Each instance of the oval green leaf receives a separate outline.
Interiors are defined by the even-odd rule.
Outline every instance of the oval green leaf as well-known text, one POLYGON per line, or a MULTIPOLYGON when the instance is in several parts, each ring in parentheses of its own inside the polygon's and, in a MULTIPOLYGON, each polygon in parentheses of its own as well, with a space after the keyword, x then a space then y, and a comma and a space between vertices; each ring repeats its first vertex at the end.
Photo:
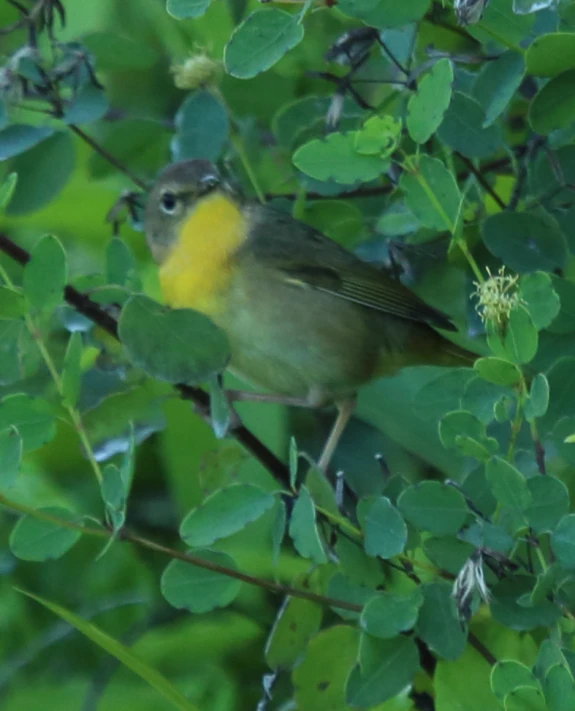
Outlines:
MULTIPOLYGON (((164 570, 161 580, 161 589, 163 595, 170 605, 179 609, 187 609, 191 612, 198 613, 204 613, 219 607, 225 607, 233 601, 239 592, 241 587, 240 581, 228 575, 201 567, 192 565, 178 560, 173 560, 164 570)), ((225 553, 207 550, 197 550, 192 553, 195 557, 237 572, 237 567, 232 557, 225 553)))
POLYGON ((122 309, 118 328, 119 336, 132 363, 143 370, 152 377, 172 383, 197 383, 213 373, 223 371, 229 359, 229 345, 226 335, 206 316, 190 309, 181 309, 171 310, 143 295, 133 295, 122 309))
POLYGON ((235 30, 231 36, 225 48, 224 57, 225 68, 228 74, 243 79, 249 79, 273 66, 285 53, 298 44, 303 39, 304 33, 303 27, 298 20, 298 16, 290 14, 282 10, 272 8, 264 10, 257 10, 250 14, 235 30))
POLYGON ((185 517, 180 526, 180 535, 189 547, 202 547, 209 546, 217 540, 227 537, 243 529, 247 524, 256 520, 272 507, 275 498, 258 487, 247 484, 233 484, 211 494, 185 517))

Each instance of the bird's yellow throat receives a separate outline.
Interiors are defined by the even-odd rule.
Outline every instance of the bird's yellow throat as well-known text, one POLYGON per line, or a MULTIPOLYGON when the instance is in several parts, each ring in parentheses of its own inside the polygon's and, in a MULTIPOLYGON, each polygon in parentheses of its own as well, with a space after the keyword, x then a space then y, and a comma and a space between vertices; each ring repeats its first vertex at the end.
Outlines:
POLYGON ((159 271, 160 282, 164 298, 167 304, 176 308, 192 308, 214 317, 224 305, 220 297, 224 292, 233 271, 231 256, 244 239, 246 227, 245 219, 236 203, 223 193, 216 193, 201 200, 181 222, 177 239, 159 271))

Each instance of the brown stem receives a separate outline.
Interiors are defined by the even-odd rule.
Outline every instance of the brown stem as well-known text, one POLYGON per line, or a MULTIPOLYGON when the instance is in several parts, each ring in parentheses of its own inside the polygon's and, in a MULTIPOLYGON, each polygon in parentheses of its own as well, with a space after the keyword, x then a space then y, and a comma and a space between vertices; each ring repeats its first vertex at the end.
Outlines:
POLYGON ((336 607, 355 612, 361 613, 363 606, 354 603, 325 596, 308 591, 296 589, 288 586, 248 575, 193 555, 169 548, 128 532, 122 533, 122 538, 148 549, 161 553, 171 558, 227 576, 267 590, 273 593, 304 599, 326 606, 336 607))
MULTIPOLYGON (((242 424, 230 430, 230 434, 256 459, 261 463, 278 483, 284 488, 289 488, 289 471, 286 465, 270 450, 247 428, 242 424)), ((102 328, 118 340, 117 322, 114 318, 86 295, 68 284, 64 292, 65 301, 78 312, 83 315, 102 328)), ((209 396, 203 389, 178 383, 175 387, 182 398, 193 402, 199 415, 209 421, 210 417, 210 401, 209 396)), ((30 260, 30 254, 15 243, 4 234, 0 234, 0 250, 23 266, 30 260)))
MULTIPOLYGON (((318 594, 310 591, 302 590, 242 573, 238 571, 202 558, 191 553, 185 553, 157 543, 124 529, 119 532, 118 540, 127 541, 142 547, 162 554, 174 560, 179 560, 185 563, 221 574, 274 593, 308 600, 324 606, 329 606, 360 613, 364 607, 357 604, 318 594)), ((76 522, 62 519, 49 513, 20 504, 0 495, 0 504, 22 514, 52 523, 58 526, 75 530, 86 535, 100 537, 111 538, 114 534, 104 527, 100 528, 86 527, 76 522)))
POLYGON ((479 639, 475 635, 475 634, 469 631, 468 638, 469 643, 485 660, 489 665, 494 666, 497 662, 496 658, 479 639))

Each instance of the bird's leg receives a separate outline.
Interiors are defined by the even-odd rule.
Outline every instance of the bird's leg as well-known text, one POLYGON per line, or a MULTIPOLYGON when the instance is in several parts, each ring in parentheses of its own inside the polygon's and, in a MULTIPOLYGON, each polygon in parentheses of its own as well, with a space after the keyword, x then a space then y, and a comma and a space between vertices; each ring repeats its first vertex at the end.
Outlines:
POLYGON ((264 393, 236 390, 226 390, 226 395, 230 402, 258 402, 283 405, 297 407, 313 407, 316 405, 306 397, 296 397, 264 393))
POLYGON ((326 442, 318 464, 319 468, 325 473, 342 435, 355 408, 356 401, 355 398, 351 398, 337 403, 338 414, 328 438, 326 442))

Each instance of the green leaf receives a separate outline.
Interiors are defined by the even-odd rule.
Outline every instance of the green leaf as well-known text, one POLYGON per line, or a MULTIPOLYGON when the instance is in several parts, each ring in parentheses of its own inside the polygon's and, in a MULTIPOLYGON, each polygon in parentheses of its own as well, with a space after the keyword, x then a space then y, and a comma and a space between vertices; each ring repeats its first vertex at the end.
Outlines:
POLYGON ((502 336, 499 329, 490 322, 487 323, 487 343, 496 357, 506 359, 518 364, 528 363, 536 356, 538 344, 538 333, 527 310, 521 306, 512 310, 502 336))
POLYGON ((564 483, 558 479, 549 475, 535 476, 526 481, 532 497, 532 504, 524 511, 529 524, 537 534, 552 531, 560 520, 569 510, 569 493, 564 483))
MULTIPOLYGON (((338 601, 344 601, 356 605, 361 608, 369 600, 373 598, 374 590, 357 583, 351 582, 350 578, 342 573, 336 573, 330 578, 327 589, 327 595, 338 601)), ((335 613, 345 620, 353 620, 355 623, 359 618, 359 612, 335 606, 331 607, 335 613)))
POLYGON ((361 615, 360 625, 363 630, 374 637, 385 639, 396 637, 400 633, 411 629, 415 625, 423 599, 421 589, 415 588, 409 595, 398 595, 385 592, 371 598, 365 606, 361 615))
POLYGON ((449 59, 444 58, 435 63, 430 70, 419 83, 416 92, 409 99, 407 110, 406 124, 411 138, 418 143, 426 143, 440 125, 451 100, 453 77, 453 68, 449 59))
POLYGON ((560 520, 551 536, 551 548, 556 557, 558 563, 567 570, 571 571, 575 571, 575 514, 567 514, 560 520))
POLYGON ((14 319, 24 315, 26 312, 26 303, 22 292, 7 286, 0 286, 0 319, 14 319))
POLYGON ((467 28, 467 32, 481 42, 489 46, 494 44, 503 48, 519 44, 528 38, 534 21, 534 15, 519 15, 514 12, 513 0, 492 0, 487 6, 480 23, 467 28))
POLYGON ((419 529, 428 531, 436 535, 456 534, 466 520, 468 512, 464 497, 453 487, 434 481, 425 481, 417 485, 408 487, 403 491, 398 500, 398 508, 408 521, 419 529))
POLYGON ((540 688, 539 682, 535 678, 533 674, 529 668, 523 664, 515 660, 505 660, 497 662, 491 671, 491 687, 496 696, 501 700, 510 693, 521 687, 525 687, 540 688))
POLYGON ((11 163, 11 167, 19 176, 15 190, 6 212, 10 215, 21 215, 38 210, 43 207, 57 196, 67 184, 76 165, 76 151, 70 133, 57 132, 29 150, 15 158, 11 163))
POLYGON ((465 389, 461 403, 462 409, 470 411, 481 421, 486 425, 490 424, 494 418, 494 409, 499 401, 503 398, 512 394, 506 389, 489 383, 479 377, 475 377, 470 379, 465 389))
POLYGON ((104 71, 142 70, 151 68, 158 61, 158 56, 149 45, 142 42, 136 41, 132 38, 105 31, 85 35, 82 39, 83 44, 95 58, 98 70, 104 71))
POLYGON ((315 510, 312 499, 306 487, 302 485, 292 511, 289 527, 289 534, 293 541, 295 548, 302 557, 311 559, 317 564, 327 563, 327 559, 316 523, 316 517, 315 510))
POLYGON ((225 68, 228 74, 241 79, 249 79, 270 68, 291 49, 302 41, 304 34, 303 26, 298 20, 298 16, 290 14, 282 10, 271 8, 271 9, 253 11, 233 32, 225 48, 224 55, 225 68))
POLYGON ((401 136, 401 122, 388 115, 383 116, 374 116, 368 119, 363 125, 355 134, 355 149, 359 154, 373 155, 378 155, 383 158, 388 158, 396 149, 401 136))
POLYGON ((274 504, 274 497, 258 487, 248 484, 233 484, 211 494, 185 517, 180 526, 180 535, 189 547, 203 547, 208 546, 218 540, 229 536, 241 530, 248 524, 260 518, 274 504))
POLYGON ((491 605, 491 611, 494 619, 507 627, 519 631, 531 630, 541 626, 548 627, 554 624, 561 616, 561 610, 556 604, 547 600, 539 604, 526 606, 523 599, 528 598, 533 588, 534 581, 533 577, 516 573, 513 577, 509 577, 500 581, 492 590, 493 597, 491 605))
POLYGON ((363 633, 361 640, 359 666, 354 668, 347 683, 346 694, 348 705, 371 708, 398 694, 406 686, 412 683, 413 678, 419 669, 419 654, 413 640, 402 636, 387 640, 377 639, 363 633))
MULTIPOLYGON (((279 145, 288 149, 293 150, 296 145, 300 144, 305 137, 317 131, 322 132, 325 122, 324 118, 331 104, 331 97, 306 96, 279 108, 272 119, 272 129, 279 145)), ((345 97, 341 111, 341 124, 345 125, 349 123, 351 128, 355 128, 359 119, 364 119, 364 111, 351 100, 345 97)))
MULTIPOLYGON (((29 515, 25 515, 15 525, 10 535, 10 549, 15 556, 23 560, 38 562, 60 558, 78 541, 81 535, 80 531, 62 526, 56 523, 29 515)), ((76 522, 78 517, 66 509, 58 507, 47 507, 38 509, 39 512, 70 522, 76 522)))
POLYGON ((545 77, 554 77, 569 69, 575 69, 575 46, 573 33, 554 32, 536 37, 527 49, 526 60, 527 70, 529 74, 545 77))
MULTIPOLYGON (((171 133, 168 132, 167 127, 158 121, 146 119, 125 119, 117 122, 100 122, 99 127, 100 140, 99 144, 119 161, 130 166, 130 170, 137 174, 145 173, 149 174, 166 161, 171 133)), ((89 175, 94 178, 101 178, 112 175, 116 175, 116 169, 99 154, 93 152, 88 161, 89 175)))
MULTIPOLYGON (((468 644, 459 659, 446 661, 439 659, 434 672, 434 699, 436 711, 488 711, 501 710, 497 700, 490 688, 489 681, 489 668, 484 658, 468 644)), ((500 639, 505 634, 505 630, 498 630, 500 639)))
POLYGON ((473 546, 454 537, 432 537, 426 538, 423 542, 423 550, 426 556, 432 564, 454 575, 458 574, 465 563, 475 550, 473 546))
POLYGON ((559 575, 562 575, 560 567, 555 563, 553 563, 542 573, 537 576, 537 579, 530 595, 528 604, 538 605, 545 602, 553 592, 553 590, 557 584, 559 575))
POLYGON ((104 468, 102 472, 103 477, 101 485, 102 498, 105 504, 108 515, 111 521, 114 533, 118 532, 123 526, 125 522, 128 490, 126 484, 118 467, 114 464, 107 464, 104 468))
POLYGON ((407 527, 398 511, 391 503, 388 498, 372 496, 359 500, 357 508, 357 516, 365 535, 365 552, 371 556, 378 556, 384 559, 388 559, 403 552, 407 539, 407 527))
POLYGON ((125 242, 115 236, 108 243, 106 249, 106 271, 105 276, 107 284, 118 285, 131 290, 138 290, 142 287, 140 281, 137 271, 137 267, 135 259, 129 247, 125 242))
POLYGON ((0 431, 14 426, 22 438, 24 452, 32 451, 39 448, 53 438, 56 432, 55 419, 51 408, 47 402, 39 398, 33 398, 21 393, 9 395, 0 401, 0 431))
POLYGON ((436 377, 426 383, 416 394, 414 401, 418 417, 425 420, 438 420, 449 411, 460 409, 465 390, 469 383, 477 377, 471 369, 452 369, 441 373, 436 377))
POLYGON ((229 129, 229 121, 226 107, 209 91, 197 91, 189 96, 183 103, 176 114, 175 120, 176 132, 171 142, 172 153, 175 160, 181 160, 202 158, 215 162, 219 157, 228 139, 229 129))
POLYGON ((423 226, 453 232, 455 228, 461 197, 457 184, 451 172, 447 170, 440 160, 422 154, 419 159, 419 166, 412 172, 406 171, 402 174, 399 185, 400 189, 405 193, 407 203, 413 213, 419 220, 423 226))
POLYGON ((22 379, 23 375, 21 345, 22 339, 28 332, 23 322, 18 320, 0 321, 0 385, 9 385, 22 379))
POLYGON ((444 118, 437 132, 439 139, 447 146, 469 158, 484 158, 496 152, 501 146, 502 139, 501 132, 498 126, 493 125, 483 128, 487 121, 486 115, 480 104, 470 96, 459 92, 455 92, 444 118))
POLYGON ((119 336, 132 363, 143 370, 152 377, 172 383, 187 382, 199 382, 212 373, 222 371, 226 366, 229 356, 227 337, 208 317, 190 309, 181 309, 171 310, 143 295, 138 294, 131 297, 123 307, 118 326, 119 336))
MULTIPOLYGON (((170 605, 178 609, 187 609, 191 612, 201 614, 219 607, 224 607, 230 604, 240 591, 241 585, 240 581, 224 573, 188 564, 178 560, 172 560, 162 574, 161 583, 162 594, 170 605)), ((194 550, 193 556, 209 563, 229 569, 237 572, 237 567, 233 558, 225 553, 208 550, 194 550)))
POLYGON ((303 172, 316 179, 326 181, 330 180, 347 185, 360 181, 367 182, 380 176, 388 167, 389 163, 378 155, 362 155, 355 150, 356 131, 347 133, 331 133, 324 140, 315 139, 305 144, 298 149, 293 156, 293 164, 303 172))
POLYGON ((272 559, 274 567, 277 566, 283 540, 286 532, 287 516, 287 512, 285 503, 280 498, 276 498, 275 501, 272 515, 273 519, 271 527, 272 551, 272 559))
POLYGON ((67 275, 66 257, 63 247, 57 238, 51 235, 47 235, 40 240, 31 251, 31 258, 24 268, 23 281, 24 293, 31 307, 36 310, 46 312, 53 309, 62 302, 67 275))
POLYGON ((478 459, 483 460, 488 459, 498 448, 498 444, 495 439, 487 437, 485 425, 471 413, 466 411, 454 411, 445 415, 439 422, 439 436, 443 446, 449 449, 453 449, 463 456, 474 456, 478 459))
POLYGON ((347 15, 361 20, 370 27, 382 28, 402 27, 412 22, 422 19, 430 6, 432 0, 411 0, 407 3, 399 3, 395 0, 339 0, 338 9, 347 15))
POLYGON ((177 19, 181 19, 196 18, 202 16, 210 5, 211 0, 167 0, 166 7, 167 12, 173 17, 177 19))
POLYGON ((522 512, 530 506, 532 499, 526 479, 513 465, 500 457, 494 457, 486 463, 486 475, 493 494, 499 503, 516 511, 522 512))
POLYGON ((307 224, 311 225, 343 246, 350 248, 354 247, 364 227, 364 218, 360 210, 349 203, 338 200, 329 200, 325 199, 307 204, 301 218, 307 224))
POLYGON ((575 682, 572 674, 568 667, 564 664, 556 664, 549 669, 543 683, 544 693, 548 711, 571 711, 575 706, 575 682))
POLYGON ((524 405, 524 413, 527 421, 532 422, 537 418, 544 416, 547 411, 549 403, 549 382, 544 374, 540 373, 533 378, 530 389, 529 395, 524 405))
POLYGON ((525 63, 522 55, 515 51, 510 50, 500 55, 495 61, 486 62, 478 73, 473 85, 473 96, 481 105, 485 113, 485 119, 481 127, 486 128, 492 125, 508 106, 522 82, 525 70, 525 63))
POLYGON ((15 427, 11 427, 0 432, 0 489, 9 488, 14 483, 20 468, 23 446, 22 439, 18 431, 15 427))
POLYGON ((520 687, 506 696, 504 700, 504 705, 505 711, 547 711, 544 698, 541 690, 531 687, 520 687))
POLYGON ((571 357, 562 357, 555 362, 547 374, 550 391, 550 397, 549 406, 547 412, 542 420, 542 428, 553 429, 560 419, 564 417, 575 416, 575 358, 571 357))
POLYGON ((557 334, 575 333, 575 284, 568 280, 552 275, 551 277, 553 288, 559 299, 561 306, 557 316, 548 327, 549 332, 557 334))
POLYGON ((135 673, 157 691, 175 708, 185 711, 197 711, 196 707, 187 700, 162 674, 142 660, 130 649, 107 634, 93 624, 88 622, 79 616, 54 603, 49 602, 45 599, 22 590, 19 591, 25 595, 35 600, 55 614, 103 649, 129 669, 135 673))
POLYGON ((290 669, 305 652, 309 642, 319 632, 322 619, 322 609, 320 605, 306 600, 293 597, 288 597, 280 609, 266 643, 265 652, 265 661, 271 669, 290 669))
POLYGON ((539 646, 536 663, 534 669, 536 676, 540 679, 544 679, 551 667, 558 664, 568 664, 559 645, 559 640, 548 638, 543 640, 539 646))
POLYGON ((521 378, 521 371, 515 364, 500 358, 492 357, 479 358, 474 364, 474 368, 480 377, 487 381, 500 386, 512 386, 519 382, 521 378))
POLYGON ((519 273, 530 272, 542 270, 549 271, 565 267, 568 255, 566 240, 555 218, 543 211, 520 212, 502 211, 488 217, 482 224, 482 236, 484 244, 491 253, 502 260, 506 266, 519 273))
POLYGON ((460 622, 457 612, 455 602, 452 596, 452 586, 444 582, 434 582, 423 585, 424 600, 415 631, 432 651, 447 659, 455 659, 459 657, 465 647, 467 635, 460 622))
POLYGON ((4 211, 9 204, 17 184, 18 177, 16 172, 11 172, 2 182, 0 186, 0 212, 4 211))
POLYGON ((81 369, 81 359, 83 351, 82 336, 80 332, 75 332, 71 334, 64 360, 62 375, 62 395, 66 404, 72 407, 76 407, 80 391, 81 369))
POLYGON ((65 124, 83 124, 92 123, 102 118, 107 112, 109 108, 108 100, 105 92, 99 87, 89 81, 82 86, 76 93, 67 107, 62 118, 65 124))
POLYGON ((312 709, 316 711, 327 711, 346 708, 345 699, 345 686, 351 670, 356 660, 359 635, 357 630, 350 626, 336 625, 321 632, 309 643, 305 657, 292 673, 295 703, 298 709, 312 709))
POLYGON ((538 271, 523 275, 519 281, 519 291, 520 297, 524 302, 529 313, 536 328, 540 330, 549 326, 555 318, 559 312, 561 304, 558 294, 554 290, 550 275, 544 272, 538 271))
POLYGON ((529 122, 534 131, 543 135, 547 135, 555 130, 568 127, 573 123, 575 114, 575 69, 570 69, 554 77, 540 90, 531 103, 528 115, 529 122))
POLYGON ((36 126, 13 124, 0 131, 0 161, 6 160, 23 153, 47 138, 55 131, 51 128, 36 126))

